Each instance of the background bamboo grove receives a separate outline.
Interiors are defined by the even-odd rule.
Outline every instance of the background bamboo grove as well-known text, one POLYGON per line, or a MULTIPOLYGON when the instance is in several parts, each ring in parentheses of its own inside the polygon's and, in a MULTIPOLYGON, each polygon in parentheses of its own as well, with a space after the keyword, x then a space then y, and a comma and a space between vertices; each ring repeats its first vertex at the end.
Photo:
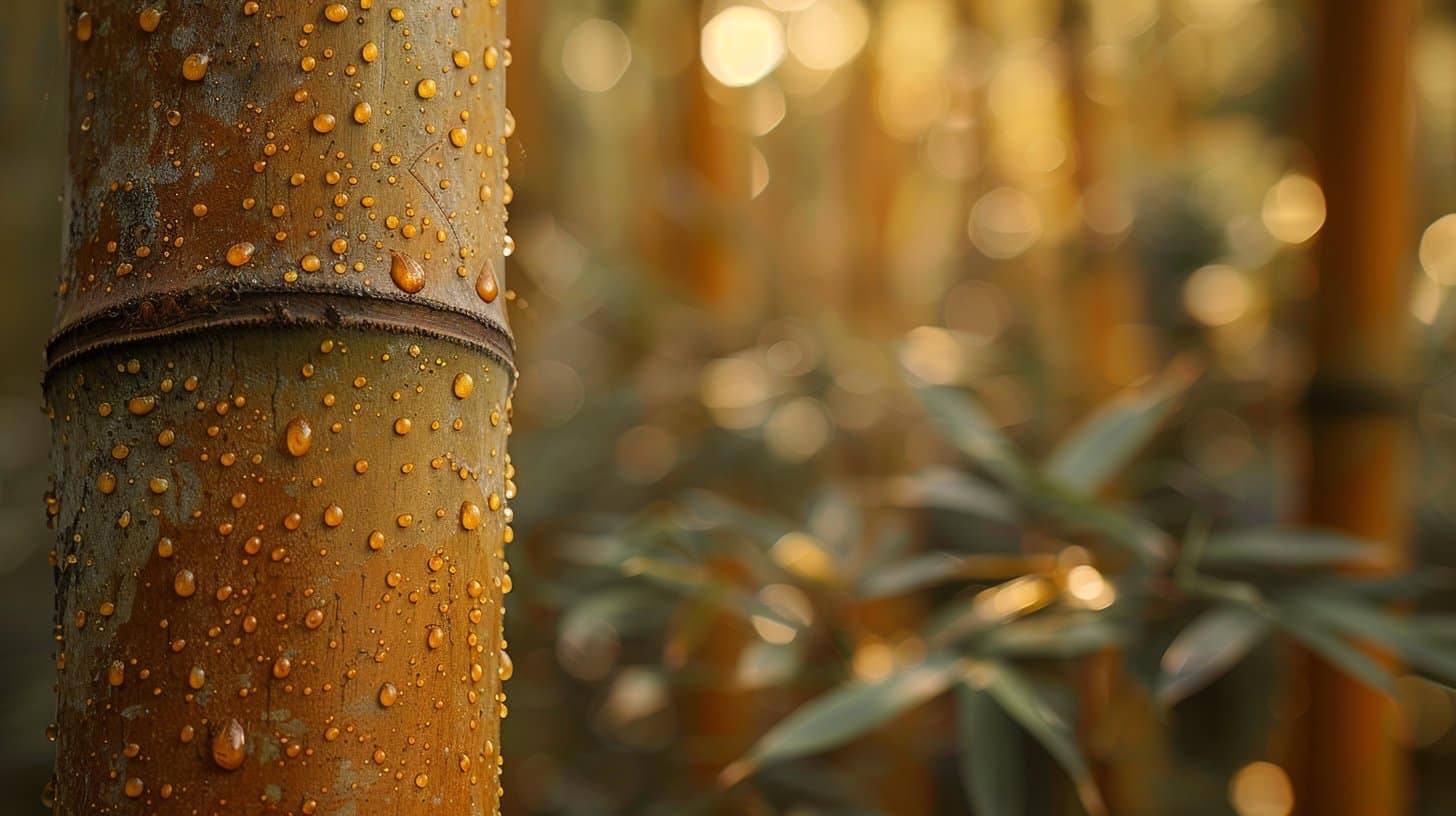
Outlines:
MULTIPOLYGON (((511 3, 509 302, 521 371, 510 452, 525 474, 514 508, 507 632, 515 669, 503 722, 505 814, 1110 814, 1435 816, 1456 811, 1456 607, 1455 467, 1456 101, 1456 5, 1262 0, 564 0, 511 3)), ((8 8, 0 19, 1 257, 6 259, 0 404, 0 731, 0 787, 15 813, 37 813, 52 769, 56 641, 46 512, 48 424, 38 384, 54 305, 66 139, 64 66, 75 10, 63 3, 8 8)))

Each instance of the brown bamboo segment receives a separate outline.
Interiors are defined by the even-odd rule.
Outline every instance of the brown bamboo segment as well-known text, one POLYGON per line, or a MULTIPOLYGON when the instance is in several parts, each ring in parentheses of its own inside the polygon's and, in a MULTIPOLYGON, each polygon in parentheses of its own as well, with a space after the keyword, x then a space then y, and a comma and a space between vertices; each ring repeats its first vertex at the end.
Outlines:
MULTIPOLYGON (((1402 398, 1409 373, 1407 243, 1409 225, 1408 62, 1414 13, 1411 0, 1369 3, 1321 2, 1315 149, 1318 174, 1327 198, 1327 219, 1315 253, 1320 281, 1314 303, 1313 354, 1317 370, 1307 398, 1306 514, 1310 522, 1343 530, 1379 543, 1391 569, 1400 569, 1408 560, 1407 422, 1402 398)), ((1404 757, 1394 741, 1395 709, 1389 700, 1311 655, 1303 678, 1308 687, 1309 706, 1295 726, 1297 812, 1325 816, 1394 816, 1409 813, 1410 799, 1404 757)))
POLYGON ((57 814, 401 814, 499 812, 501 681, 511 674, 502 631, 514 475, 508 454, 512 343, 503 310, 506 182, 505 3, 392 0, 161 3, 146 7, 82 0, 70 4, 72 82, 67 253, 45 393, 53 424, 54 491, 47 504, 57 535, 58 772, 50 793, 57 814))
POLYGON ((432 0, 217 2, 161 5, 138 12, 127 4, 74 0, 71 7, 70 184, 67 194, 68 263, 62 274, 53 362, 88 346, 93 335, 129 337, 225 311, 247 313, 233 322, 289 322, 279 298, 329 295, 337 317, 298 316, 299 323, 347 322, 352 300, 378 308, 369 323, 413 330, 423 325, 504 355, 510 346, 500 281, 506 189, 504 71, 508 59, 503 3, 432 0), (441 317, 418 321, 425 310, 441 317))

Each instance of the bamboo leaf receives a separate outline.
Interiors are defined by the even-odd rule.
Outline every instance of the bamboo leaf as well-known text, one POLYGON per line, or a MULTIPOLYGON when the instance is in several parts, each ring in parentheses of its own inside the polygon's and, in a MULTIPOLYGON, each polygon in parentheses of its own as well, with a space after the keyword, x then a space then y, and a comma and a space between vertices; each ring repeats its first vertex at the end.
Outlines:
POLYGON ((1125 467, 1161 428, 1194 378, 1195 373, 1189 366, 1174 366, 1168 373, 1144 388, 1123 394, 1088 418, 1057 446, 1044 465, 1043 471, 1049 479, 1066 488, 1082 493, 1094 493, 1125 467))
POLYGON ((1022 753, 1023 732, 986 691, 961 683, 956 686, 960 777, 975 814, 989 814, 993 816, 1024 816, 1027 811, 1025 771, 1022 753))
POLYGON ((899 715, 943 693, 954 680, 956 662, 952 656, 938 654, 918 664, 897 669, 887 676, 874 682, 855 681, 828 692, 796 710, 762 737, 746 756, 725 769, 720 779, 725 786, 731 786, 763 766, 820 752, 843 744, 889 722, 899 715))
POLYGON ((1041 615, 1016 620, 991 630, 980 652, 1001 657, 1025 657, 1070 659, 1080 657, 1125 642, 1127 632, 1102 613, 1083 612, 1055 613, 1048 612, 1041 615))
POLYGON ((1244 606, 1227 604, 1209 610, 1197 617, 1177 635, 1164 654, 1161 663, 1162 674, 1156 696, 1165 705, 1173 705, 1201 689, 1233 667, 1270 633, 1271 625, 1267 618, 1244 606))
POLYGON ((1280 606, 1277 623, 1291 635, 1335 667, 1375 689, 1392 695, 1395 690, 1393 680, 1388 672, 1368 654, 1343 638, 1340 633, 1334 631, 1321 619, 1296 606, 1292 607, 1280 606))
POLYGON ((942 386, 927 386, 916 389, 921 401, 927 412, 958 449, 976 461, 1009 486, 1020 488, 1029 483, 1030 469, 1015 446, 1001 432, 977 404, 960 391, 942 386))
POLYGON ((1348 636, 1371 641, 1392 650, 1417 670, 1449 683, 1456 680, 1456 650, 1427 636, 1411 618, 1398 615, 1349 595, 1340 595, 1321 588, 1306 588, 1281 599, 1281 605, 1286 611, 1292 609, 1316 619, 1348 636))
POLYGON ((1200 556, 1200 564, 1218 567, 1315 569, 1355 565, 1379 565, 1382 561, 1381 554, 1373 543, 1330 531, 1259 528, 1212 535, 1204 544, 1200 556))
POLYGON ((891 502, 898 506, 948 510, 979 518, 1015 525, 1020 517, 1013 500, 997 487, 968 475, 944 468, 938 468, 916 475, 892 480, 887 487, 891 502))
POLYGON ((995 662, 986 665, 986 672, 973 672, 972 684, 980 683, 1010 717, 1043 746, 1071 777, 1083 807, 1094 816, 1106 816, 1106 808, 1089 767, 1078 746, 1073 727, 1054 707, 1049 697, 1032 679, 1005 663, 995 662))
POLYGON ((724 609, 734 612, 747 619, 761 617, 797 630, 803 627, 803 623, 782 614, 756 596, 714 576, 711 572, 698 566, 671 562, 638 555, 625 561, 621 568, 624 575, 634 578, 640 578, 660 587, 677 593, 685 597, 718 600, 724 609))
POLYGON ((961 555, 936 550, 881 567, 865 576, 860 585, 860 596, 866 598, 888 597, 958 580, 981 581, 999 581, 1032 573, 1049 572, 1055 568, 1055 560, 1051 557, 989 554, 961 555))

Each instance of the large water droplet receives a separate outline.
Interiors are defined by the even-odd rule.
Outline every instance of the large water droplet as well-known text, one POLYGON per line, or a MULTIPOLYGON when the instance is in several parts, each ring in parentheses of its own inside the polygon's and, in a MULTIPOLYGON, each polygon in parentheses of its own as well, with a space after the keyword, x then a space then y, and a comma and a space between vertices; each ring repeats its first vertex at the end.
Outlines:
POLYGON ((240 723, 235 719, 231 719, 214 734, 212 745, 212 756, 215 763, 224 770, 235 770, 242 766, 246 753, 246 734, 240 723))
POLYGON ((424 270, 420 264, 408 255, 395 251, 391 251, 392 258, 390 274, 393 281, 399 289, 409 294, 419 293, 425 286, 426 278, 424 270))

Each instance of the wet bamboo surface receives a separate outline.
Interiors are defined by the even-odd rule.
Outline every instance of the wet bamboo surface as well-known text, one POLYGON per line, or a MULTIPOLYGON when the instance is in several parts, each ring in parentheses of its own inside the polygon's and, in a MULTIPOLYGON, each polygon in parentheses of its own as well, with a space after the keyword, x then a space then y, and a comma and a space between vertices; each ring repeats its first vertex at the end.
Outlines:
POLYGON ((71 71, 66 253, 45 388, 52 429, 54 484, 47 508, 57 535, 58 772, 48 795, 59 814, 498 813, 502 682, 512 674, 501 624, 514 476, 507 453, 513 345, 504 312, 505 207, 511 196, 504 148, 513 124, 504 106, 505 3, 431 0, 118 4, 80 0, 67 5, 71 71))

